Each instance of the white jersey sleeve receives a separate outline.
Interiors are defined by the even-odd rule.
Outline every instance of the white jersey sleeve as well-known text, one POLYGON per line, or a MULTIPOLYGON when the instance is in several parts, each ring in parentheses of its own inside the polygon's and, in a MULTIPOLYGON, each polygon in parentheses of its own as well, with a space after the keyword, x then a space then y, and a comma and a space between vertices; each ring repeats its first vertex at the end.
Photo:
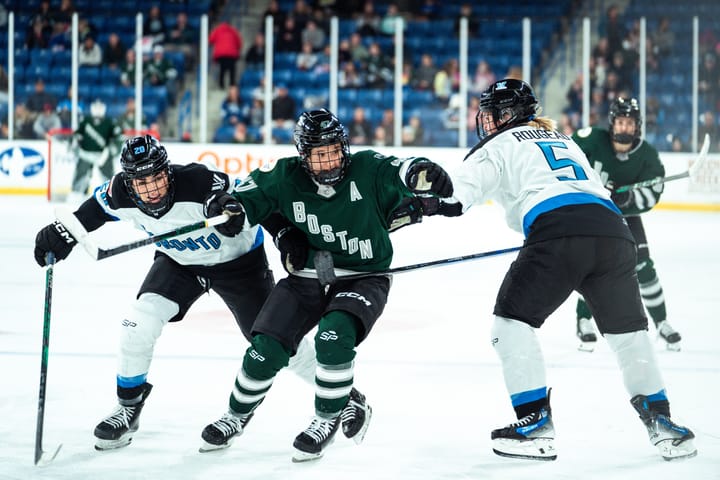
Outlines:
POLYGON ((505 209, 507 226, 527 235, 529 228, 538 216, 548 211, 568 205, 593 203, 600 204, 619 213, 597 174, 592 168, 584 154, 571 138, 559 132, 542 130, 531 126, 521 126, 499 133, 469 155, 458 169, 451 173, 454 187, 454 197, 462 203, 464 209, 489 200, 497 201, 505 209))

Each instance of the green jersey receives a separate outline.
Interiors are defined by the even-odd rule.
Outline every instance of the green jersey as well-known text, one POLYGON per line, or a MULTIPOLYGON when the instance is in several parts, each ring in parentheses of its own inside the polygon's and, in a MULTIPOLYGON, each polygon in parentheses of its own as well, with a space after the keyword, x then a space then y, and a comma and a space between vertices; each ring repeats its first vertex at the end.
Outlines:
MULTIPOLYGON (((665 170, 660 160, 657 150, 644 140, 625 154, 615 154, 610 134, 607 130, 594 127, 587 127, 573 133, 572 138, 580 147, 586 155, 591 164, 600 176, 605 186, 611 189, 630 184, 665 176, 665 170)), ((637 189, 631 191, 632 199, 628 206, 621 209, 624 215, 635 215, 649 210, 655 206, 663 191, 663 183, 650 187, 645 187, 637 189)))
MULTIPOLYGON (((388 231, 390 214, 405 197, 413 195, 400 177, 400 169, 404 162, 413 161, 385 155, 370 150, 350 154, 351 159, 345 177, 333 187, 316 184, 305 170, 298 156, 279 159, 273 166, 256 169, 243 181, 235 186, 233 194, 244 205, 249 223, 258 225, 274 212, 278 212, 306 234, 312 250, 326 250, 331 253, 336 267, 359 271, 381 271, 389 268, 392 260, 393 250, 388 231)), ((314 268, 311 254, 306 267, 314 268)))
POLYGON ((110 148, 111 152, 119 150, 119 145, 122 140, 122 131, 115 121, 107 117, 100 118, 86 117, 80 123, 74 135, 78 142, 78 146, 82 150, 90 152, 102 152, 106 147, 110 148))

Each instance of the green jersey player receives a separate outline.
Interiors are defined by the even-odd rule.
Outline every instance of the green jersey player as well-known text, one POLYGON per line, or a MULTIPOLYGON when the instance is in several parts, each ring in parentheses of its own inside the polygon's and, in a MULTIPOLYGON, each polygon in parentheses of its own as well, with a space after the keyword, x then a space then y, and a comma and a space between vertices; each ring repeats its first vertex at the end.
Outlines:
MULTIPOLYGON (((669 350, 679 351, 681 336, 667 323, 664 294, 650 255, 646 236, 640 214, 648 211, 656 205, 663 191, 663 183, 619 193, 615 191, 618 187, 665 176, 665 171, 656 149, 641 138, 641 117, 637 99, 619 97, 612 102, 609 113, 609 130, 592 127, 588 127, 575 132, 572 137, 581 148, 607 188, 613 192, 611 197, 623 214, 636 241, 638 256, 636 268, 643 302, 656 327, 659 335, 666 343, 669 350)), ((590 310, 581 296, 577 305, 577 335, 582 340, 581 350, 592 351, 596 337, 592 323, 590 310)))
MULTIPOLYGON (((311 255, 291 268, 290 275, 279 281, 266 301, 253 326, 253 337, 235 381, 228 412, 203 430, 204 451, 227 447, 234 437, 242 433, 245 422, 265 397, 278 371, 287 366, 301 339, 317 325, 315 415, 311 425, 295 438, 293 461, 318 459, 341 426, 345 435, 360 443, 365 432, 352 432, 347 422, 357 416, 369 417, 371 409, 352 394, 355 349, 367 336, 384 309, 391 284, 390 276, 381 273, 390 266, 394 253, 389 233, 396 218, 395 210, 416 193, 450 196, 453 190, 451 181, 444 170, 426 158, 401 159, 369 150, 350 154, 347 133, 337 117, 326 109, 303 112, 296 124, 294 139, 299 155, 278 160, 274 166, 253 171, 244 181, 237 183, 232 195, 222 195, 207 204, 206 216, 229 210, 234 213, 239 231, 262 222, 277 211, 306 236, 311 251, 325 251, 332 255, 338 280, 328 287, 320 285, 311 255), (343 280, 342 274, 354 272, 378 272, 378 275, 343 280)), ((354 422, 367 428, 368 422, 354 422)))

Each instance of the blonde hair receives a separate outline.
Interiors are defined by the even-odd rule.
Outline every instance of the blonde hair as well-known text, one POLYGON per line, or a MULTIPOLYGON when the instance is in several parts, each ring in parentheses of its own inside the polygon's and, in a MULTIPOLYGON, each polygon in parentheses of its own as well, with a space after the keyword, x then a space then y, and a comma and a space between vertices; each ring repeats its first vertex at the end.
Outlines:
POLYGON ((541 116, 542 117, 537 117, 529 122, 528 124, 533 127, 541 129, 547 131, 551 131, 556 130, 557 126, 557 122, 549 117, 541 116))

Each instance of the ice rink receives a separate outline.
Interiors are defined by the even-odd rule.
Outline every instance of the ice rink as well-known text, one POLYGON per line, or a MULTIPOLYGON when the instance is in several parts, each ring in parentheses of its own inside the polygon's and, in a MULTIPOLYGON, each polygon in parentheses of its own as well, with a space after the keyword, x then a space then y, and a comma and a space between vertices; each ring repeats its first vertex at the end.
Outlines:
MULTIPOLYGON (((247 344, 220 299, 212 294, 201 299, 183 322, 168 325, 158 343, 148 380, 155 385, 143 411, 140 429, 129 447, 109 452, 94 451, 93 428, 115 405, 115 357, 118 327, 150 263, 153 249, 148 247, 94 262, 80 247, 55 267, 44 439, 45 451, 63 445, 55 460, 42 468, 33 465, 42 336, 45 271, 35 264, 32 253, 36 231, 53 219, 52 206, 43 199, 31 197, 1 197, 0 207, 3 223, 0 244, 2 318, 0 328, 0 479, 134 480, 238 479, 379 480, 533 479, 634 480, 720 479, 720 339, 718 279, 720 218, 719 214, 656 210, 644 216, 653 259, 665 291, 670 322, 683 335, 682 352, 668 352, 660 342, 655 343, 675 421, 694 429, 699 454, 695 459, 663 462, 630 404, 616 362, 603 338, 594 353, 579 352, 575 331, 574 295, 538 330, 547 365, 556 433, 557 462, 537 462, 502 458, 492 453, 489 431, 515 420, 497 359, 489 343, 492 309, 497 288, 514 254, 396 274, 386 310, 368 339, 358 349, 354 381, 373 407, 373 419, 364 443, 358 446, 339 434, 323 459, 305 464, 290 463, 293 438, 308 425, 313 413, 313 389, 283 370, 244 434, 227 451, 199 454, 201 429, 224 413, 235 375, 247 344)), ((500 208, 490 205, 477 207, 458 219, 432 218, 393 234, 398 266, 521 245, 521 237, 506 228, 500 208)), ((143 235, 114 224, 97 233, 100 244, 108 248, 143 235)), ((274 247, 268 241, 268 253, 277 278, 283 276, 274 247)))

